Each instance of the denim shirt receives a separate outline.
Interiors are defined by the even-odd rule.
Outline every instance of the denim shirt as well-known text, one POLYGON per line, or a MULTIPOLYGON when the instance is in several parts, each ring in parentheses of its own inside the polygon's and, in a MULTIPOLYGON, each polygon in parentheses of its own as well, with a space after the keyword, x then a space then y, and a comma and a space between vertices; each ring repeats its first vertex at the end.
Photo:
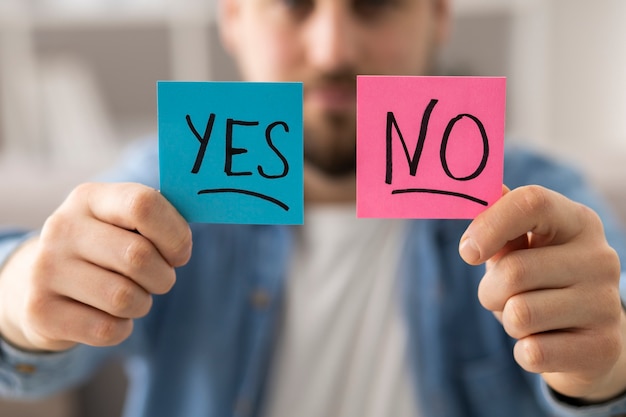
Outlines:
MULTIPOLYGON (((263 402, 281 310, 284 281, 291 253, 294 226, 276 226, 193 224, 194 247, 191 262, 177 270, 177 283, 169 294, 156 296, 151 314, 136 321, 133 335, 119 346, 99 348, 80 345, 66 352, 50 354, 34 354, 20 351, 2 342, 0 350, 0 394, 11 397, 37 397, 80 383, 108 358, 119 355, 125 358, 130 379, 125 414, 129 417, 183 417, 262 416, 263 402)), ((537 375, 525 372, 514 361, 512 351, 514 343, 491 313, 482 308, 477 299, 477 288, 485 268, 466 265, 458 255, 458 242, 469 221, 451 220, 415 220, 410 222, 401 262, 401 288, 398 295, 409 326, 409 360, 423 417, 474 417, 607 416, 626 412, 626 396, 599 405, 578 407, 560 401, 537 375)), ((614 218, 574 171, 526 151, 516 149, 506 153, 505 182, 511 188, 526 184, 543 184, 593 208, 602 215, 609 241, 622 258, 626 260, 626 247, 623 234, 614 218)), ((129 180, 159 187, 156 145, 150 142, 132 151, 126 163, 109 177, 113 181, 129 180)), ((0 233, 0 263, 25 236, 16 231, 0 233)))

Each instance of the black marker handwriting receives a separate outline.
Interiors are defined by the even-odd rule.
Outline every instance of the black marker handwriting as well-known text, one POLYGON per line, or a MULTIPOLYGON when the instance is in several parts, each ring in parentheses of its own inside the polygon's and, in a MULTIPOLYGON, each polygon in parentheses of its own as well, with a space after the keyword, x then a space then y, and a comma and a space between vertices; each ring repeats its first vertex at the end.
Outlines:
MULTIPOLYGON (((487 165, 489 156, 489 143, 485 128, 482 122, 475 116, 467 113, 463 113, 456 116, 449 121, 443 134, 439 155, 442 169, 448 177, 456 181, 469 181, 476 178, 483 172, 487 165), (466 176, 456 176, 451 172, 447 159, 447 152, 450 136, 457 122, 467 117, 475 123, 480 133, 482 144, 482 158, 476 169, 470 174, 466 176)), ((386 159, 385 184, 392 184, 394 170, 393 161, 393 132, 395 131, 402 145, 409 170, 408 175, 416 177, 423 151, 431 116, 438 102, 438 99, 431 99, 422 116, 421 125, 415 150, 411 155, 394 113, 390 111, 387 113, 386 136, 386 159)), ((482 205, 488 205, 484 200, 470 195, 451 191, 423 188, 394 189, 391 194, 416 193, 430 193, 451 196, 466 199, 482 205)))
MULTIPOLYGON (((233 171, 233 157, 248 153, 248 148, 234 145, 235 127, 244 128, 253 128, 260 125, 260 121, 248 120, 236 120, 232 118, 226 118, 225 123, 224 172, 227 177, 240 176, 251 176, 255 174, 250 170, 233 171)), ((275 128, 280 127, 286 133, 290 132, 288 124, 281 120, 270 123, 265 129, 264 139, 267 145, 279 159, 282 165, 282 170, 276 173, 268 173, 261 164, 256 165, 257 171, 260 176, 266 179, 273 180, 286 177, 289 172, 289 164, 287 159, 274 143, 272 133, 275 128)), ((190 115, 186 115, 185 119, 189 128, 200 144, 192 170, 192 174, 198 174, 202 165, 213 130, 216 117, 216 113, 211 113, 207 121, 206 127, 203 135, 199 134, 191 119, 190 115)), ((288 211, 289 207, 283 202, 273 197, 264 194, 249 190, 233 188, 216 188, 214 189, 206 189, 198 191, 198 195, 217 193, 235 193, 247 195, 270 202, 288 211)), ((254 131, 247 133, 246 138, 254 138, 254 131)))
POLYGON ((272 203, 280 207, 285 211, 289 211, 289 206, 283 202, 277 199, 267 195, 260 193, 248 190, 231 188, 218 188, 214 189, 206 189, 198 191, 198 195, 206 194, 227 193, 235 193, 247 195, 255 197, 272 203))
POLYGON ((433 189, 421 188, 409 188, 407 189, 400 189, 392 190, 392 194, 421 193, 426 193, 443 195, 452 196, 469 200, 484 206, 488 206, 488 202, 485 201, 467 194, 449 191, 433 189))

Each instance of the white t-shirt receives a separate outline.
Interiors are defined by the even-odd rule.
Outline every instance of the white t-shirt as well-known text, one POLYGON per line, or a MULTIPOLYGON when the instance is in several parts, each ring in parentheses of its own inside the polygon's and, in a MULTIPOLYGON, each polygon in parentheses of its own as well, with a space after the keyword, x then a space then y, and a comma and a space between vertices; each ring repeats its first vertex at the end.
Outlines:
POLYGON ((265 413, 265 417, 378 417, 382 416, 417 417, 416 400, 406 350, 407 336, 398 295, 397 269, 404 227, 401 220, 379 219, 356 219, 354 205, 307 207, 304 226, 297 232, 295 255, 285 290, 285 311, 273 364, 265 413))

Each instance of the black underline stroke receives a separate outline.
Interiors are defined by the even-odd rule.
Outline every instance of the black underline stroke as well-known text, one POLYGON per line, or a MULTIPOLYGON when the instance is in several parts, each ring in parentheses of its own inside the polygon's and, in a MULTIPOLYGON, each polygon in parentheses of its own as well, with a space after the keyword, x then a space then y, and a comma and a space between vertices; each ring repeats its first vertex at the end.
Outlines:
POLYGON ((252 191, 240 189, 230 188, 219 188, 217 189, 206 189, 198 191, 198 195, 206 194, 229 193, 235 193, 247 195, 262 199, 277 205, 286 211, 289 211, 289 207, 281 201, 277 199, 264 194, 252 191))
POLYGON ((469 200, 487 207, 488 202, 472 196, 466 194, 449 191, 432 189, 418 188, 411 188, 409 189, 401 189, 393 190, 392 194, 420 193, 425 193, 445 195, 457 197, 469 200))

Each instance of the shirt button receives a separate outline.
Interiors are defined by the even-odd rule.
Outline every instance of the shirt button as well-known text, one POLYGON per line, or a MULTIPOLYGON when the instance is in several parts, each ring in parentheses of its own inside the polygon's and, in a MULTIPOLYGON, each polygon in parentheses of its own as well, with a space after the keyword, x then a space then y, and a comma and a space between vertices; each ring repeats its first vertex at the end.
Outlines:
POLYGON ((23 363, 19 363, 14 366, 14 367, 17 372, 24 374, 31 374, 35 373, 37 369, 35 365, 23 363))
POLYGON ((253 307, 260 310, 265 309, 270 305, 271 300, 271 296, 266 290, 262 289, 256 289, 251 295, 250 300, 253 307))

